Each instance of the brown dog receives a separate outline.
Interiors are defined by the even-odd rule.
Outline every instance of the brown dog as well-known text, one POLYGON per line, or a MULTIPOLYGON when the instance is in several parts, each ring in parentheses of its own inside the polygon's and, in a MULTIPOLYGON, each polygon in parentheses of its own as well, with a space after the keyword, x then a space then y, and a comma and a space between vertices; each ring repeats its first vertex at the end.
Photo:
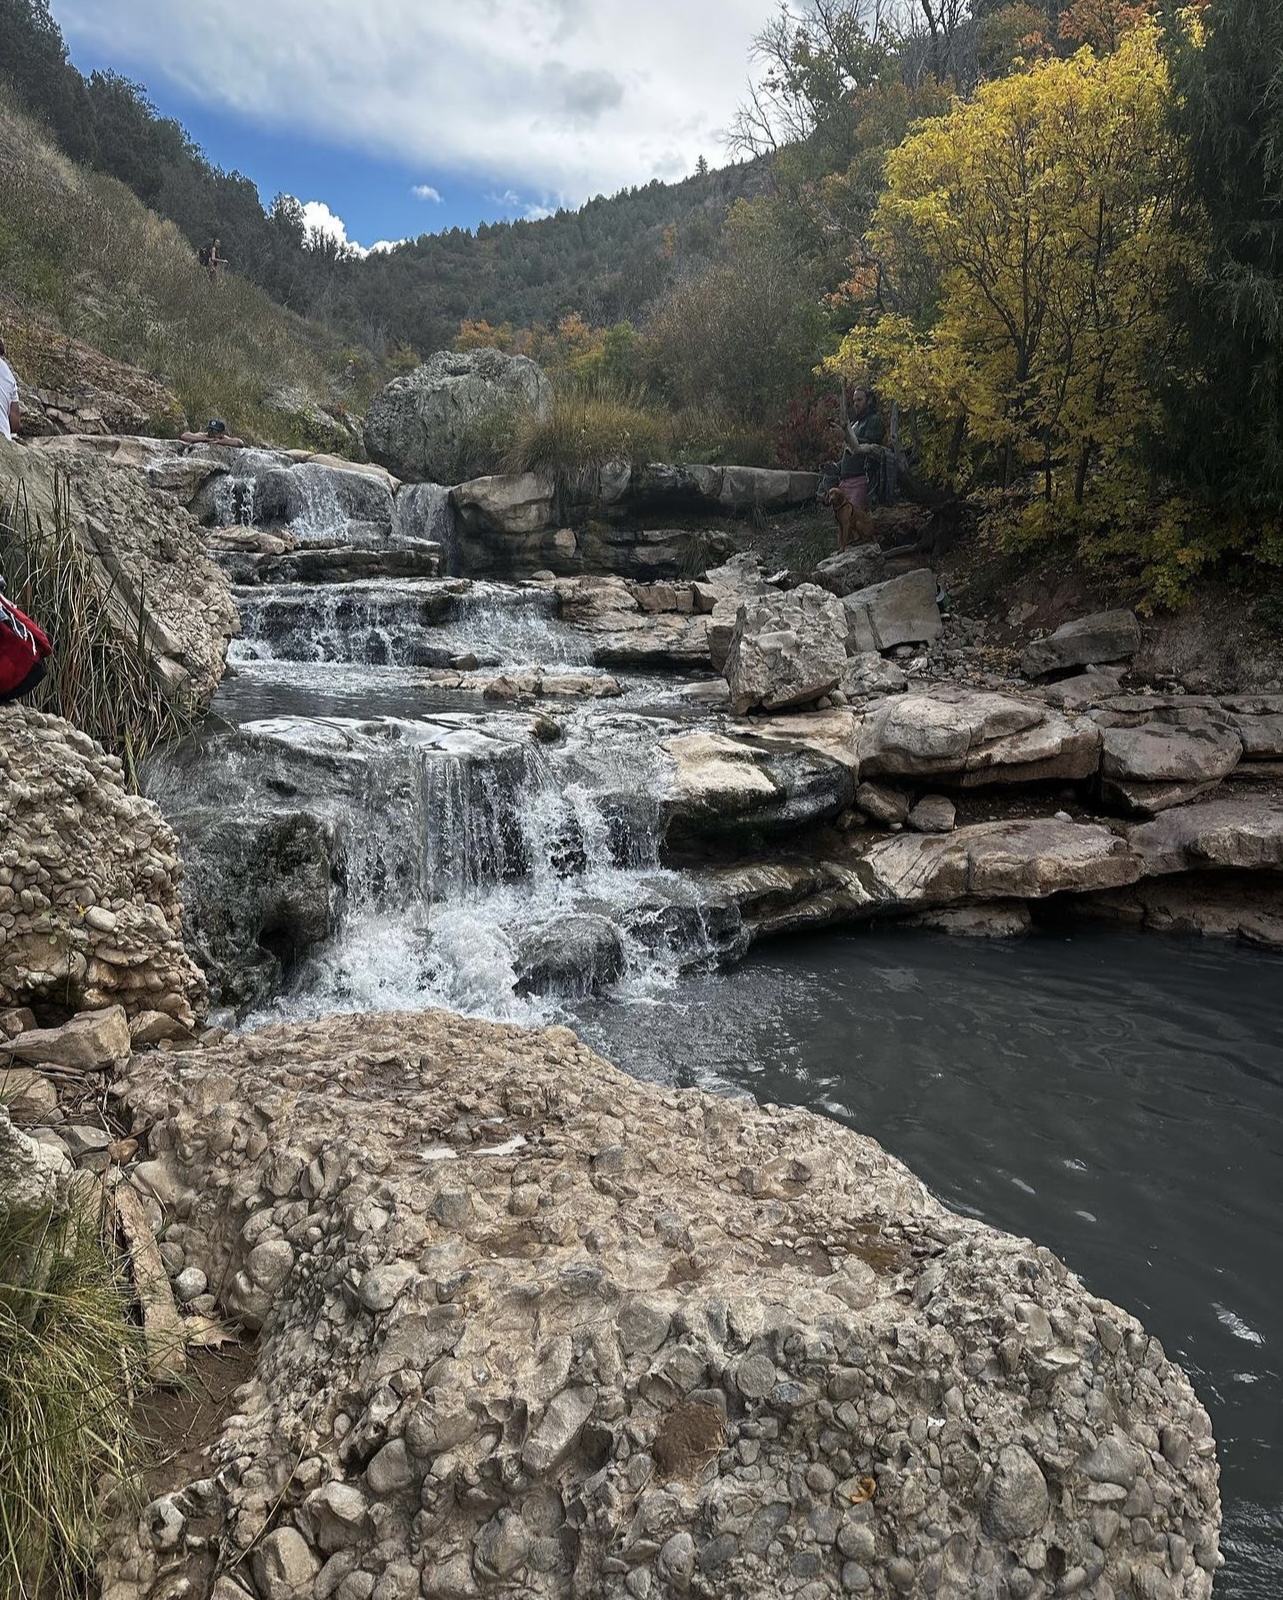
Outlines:
POLYGON ((824 504, 833 509, 837 528, 837 546, 839 553, 854 544, 872 541, 874 537, 872 521, 868 513, 857 509, 840 489, 835 487, 826 494, 824 504))

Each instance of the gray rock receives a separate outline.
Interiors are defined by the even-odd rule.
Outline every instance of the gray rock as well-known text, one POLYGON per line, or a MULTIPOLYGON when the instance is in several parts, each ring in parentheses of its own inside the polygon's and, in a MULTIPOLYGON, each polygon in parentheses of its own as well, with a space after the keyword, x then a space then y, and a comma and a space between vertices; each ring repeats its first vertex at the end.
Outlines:
POLYGON ((1128 610, 1115 610, 1088 615, 1065 624, 1050 635, 1030 642, 1020 660, 1021 671, 1027 676, 1035 678, 1079 666, 1095 665, 1126 660, 1136 654, 1141 644, 1140 628, 1134 613, 1128 610))
POLYGON ((938 590, 935 574, 926 569, 920 569, 847 594, 843 601, 848 623, 848 650, 850 654, 886 650, 902 644, 928 642, 941 636, 942 624, 936 600, 938 590))
POLYGON ((657 1570, 661 1580, 670 1584, 679 1592, 685 1592, 689 1587, 696 1565, 696 1550, 693 1538, 689 1532, 683 1530, 675 1534, 665 1542, 658 1555, 657 1570))
POLYGON ((1049 1493, 1044 1475, 1034 1458, 1021 1445, 1008 1445, 1000 1453, 985 1505, 984 1523, 987 1530, 1006 1541, 1030 1538, 1042 1528, 1049 1513, 1049 1493))
POLYGON ((866 781, 857 786, 854 796, 854 804, 872 820, 887 825, 906 822, 910 809, 910 798, 904 792, 889 786, 866 781))
POLYGON ((0 1047, 0 1060, 6 1050, 17 1060, 36 1066, 49 1065, 82 1072, 105 1071, 129 1056, 131 1045, 128 1021, 124 1009, 118 1005, 100 1010, 82 1012, 60 1027, 29 1030, 0 1047))
POLYGON ((1156 721, 1132 727, 1105 726, 1102 733, 1101 774, 1103 796, 1134 811, 1151 815, 1207 793, 1235 768, 1244 748, 1238 734, 1222 720, 1200 712, 1178 724, 1156 721))
MULTIPOLYGON (((33 1070, 0 1067, 0 1102, 6 1105, 12 1117, 24 1125, 45 1121, 58 1112, 59 1100, 57 1089, 48 1078, 33 1070)), ((3 1045, 0 1041, 0 1063, 4 1060, 3 1045)))
POLYGON ((582 1386, 565 1389, 552 1400, 540 1422, 528 1439, 522 1451, 521 1461, 528 1471, 537 1476, 550 1472, 570 1451, 593 1410, 596 1400, 595 1392, 591 1387, 582 1386))
POLYGON ((803 585, 787 593, 747 601, 740 609, 724 667, 734 712, 739 716, 752 709, 776 710, 811 703, 837 686, 846 660, 845 625, 841 602, 812 585, 803 585))
POLYGON ((392 380, 372 401, 366 413, 364 436, 367 453, 402 479, 454 484, 496 467, 506 434, 517 414, 528 412, 545 416, 552 396, 548 380, 531 359, 488 349, 462 353, 439 351, 412 374, 392 380))
POLYGON ((1129 1489, 1135 1484, 1145 1464, 1145 1458, 1141 1451, 1127 1440, 1113 1434, 1102 1439, 1079 1463, 1079 1470, 1092 1481, 1114 1483, 1129 1489))
POLYGON ((624 968, 624 955, 620 931, 611 920, 600 914, 579 913, 549 920, 534 927, 519 930, 515 940, 518 992, 561 995, 581 998, 602 993, 618 980, 624 968))
POLYGON ((73 1158, 79 1162, 92 1155, 104 1154, 113 1142, 115 1136, 101 1127, 79 1124, 68 1124, 61 1128, 60 1133, 73 1158))
POLYGON ((945 796, 928 795, 921 798, 908 813, 907 824, 910 829, 922 833, 944 834, 954 830, 956 818, 956 808, 953 802, 945 796))
POLYGON ((253 1553, 252 1566, 256 1585, 262 1600, 306 1600, 322 1564, 298 1531, 290 1527, 280 1527, 265 1535, 253 1553))
POLYGON ((208 1287, 208 1281, 205 1273, 193 1266, 183 1268, 174 1278, 174 1289, 175 1297, 179 1304, 185 1305, 205 1293, 208 1287))
POLYGON ((886 562, 880 546, 873 542, 847 548, 822 560, 810 575, 809 581, 841 598, 881 582, 885 575, 886 562))
POLYGON ((71 1163, 60 1151, 31 1138, 13 1126, 8 1107, 0 1101, 0 1212, 15 1218, 35 1218, 59 1212, 63 1207, 72 1173, 71 1163))
POLYGON ((481 1579, 509 1579, 525 1564, 531 1541, 521 1515, 503 1508, 479 1530, 474 1542, 474 1564, 481 1579))
POLYGON ((414 1472, 405 1441, 398 1438, 388 1442, 371 1460, 366 1472, 366 1480, 371 1492, 378 1496, 392 1495, 405 1488, 414 1480, 414 1472))
POLYGON ((1169 811, 1153 821, 1131 828, 1128 842, 1149 873, 1160 874, 1212 868, 1283 869, 1283 804, 1275 801, 1214 801, 1169 811))
POLYGON ((903 692, 909 681, 901 668, 875 651, 862 651, 850 657, 843 668, 838 689, 852 702, 903 692))

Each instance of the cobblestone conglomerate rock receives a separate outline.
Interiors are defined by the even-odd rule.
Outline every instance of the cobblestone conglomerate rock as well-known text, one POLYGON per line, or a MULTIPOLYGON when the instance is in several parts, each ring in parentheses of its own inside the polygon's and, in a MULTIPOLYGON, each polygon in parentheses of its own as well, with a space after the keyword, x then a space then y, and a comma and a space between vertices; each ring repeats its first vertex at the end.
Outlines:
POLYGON ((179 890, 181 867, 173 834, 153 803, 125 792, 121 763, 66 722, 19 705, 0 707, 0 1007, 34 1003, 68 1011, 122 1005, 128 1014, 160 1011, 189 1027, 205 998, 204 982, 182 945, 179 890))
MULTIPOLYGON (((256 1373, 240 1391, 198 1489, 218 1567, 265 1596, 594 1596, 594 1600, 929 1595, 945 1600, 1071 1595, 1207 1600, 1218 1559, 1217 1466, 1209 1422, 1185 1377, 1131 1316, 1089 1293, 1049 1251, 949 1212, 875 1143, 811 1114, 644 1086, 611 1069, 563 1029, 531 1030, 428 1012, 280 1025, 195 1053, 136 1056, 121 1087, 130 1115, 153 1128, 146 1173, 170 1199, 176 1243, 221 1292, 225 1309, 260 1330, 256 1373)), ((174 1578, 165 1564, 192 1488, 165 1502, 165 1514, 123 1517, 105 1560, 103 1600, 157 1600, 174 1578)), ((202 1600, 220 1579, 202 1576, 189 1593, 202 1600)))

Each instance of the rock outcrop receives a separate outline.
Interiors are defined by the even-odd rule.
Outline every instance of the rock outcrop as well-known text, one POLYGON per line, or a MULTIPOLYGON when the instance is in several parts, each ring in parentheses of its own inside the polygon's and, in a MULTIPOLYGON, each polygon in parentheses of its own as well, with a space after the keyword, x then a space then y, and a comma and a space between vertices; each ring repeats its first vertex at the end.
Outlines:
POLYGON ((810 1114, 643 1086, 613 1070, 562 1029, 530 1031, 431 1013, 279 1025, 198 1053, 136 1056, 121 1086, 129 1116, 153 1131, 138 1177, 166 1200, 169 1243, 221 1290, 223 1309, 259 1331, 256 1367, 197 1482, 121 1519, 103 1562, 103 1600, 160 1600, 187 1530, 202 1529, 182 1572, 191 1600, 315 1595, 464 1597, 489 1592, 620 1600, 688 1594, 814 1600, 839 1593, 983 1600, 1059 1592, 1207 1600, 1219 1558, 1217 1470, 1209 1422, 1184 1375, 1129 1314, 1090 1294, 1050 1252, 948 1211, 875 1143, 810 1114))
POLYGON ((934 574, 926 569, 920 569, 848 593, 843 601, 848 617, 849 648, 852 653, 887 650, 901 644, 929 642, 940 636, 942 625, 936 598, 937 582, 934 574))
POLYGON ((518 411, 546 415, 552 391, 543 371, 529 358, 483 349, 460 353, 440 350, 412 373, 391 381, 372 401, 366 414, 364 440, 369 456, 403 479, 455 484, 467 472, 466 462, 476 463, 480 433, 489 428, 495 435, 489 451, 497 467, 507 430, 518 411))
POLYGON ((189 1028, 205 1000, 204 981, 183 947, 179 893, 181 870, 174 835, 153 803, 125 792, 121 763, 64 721, 17 705, 0 707, 0 1006, 34 1005, 59 1012, 121 1005, 129 1015, 160 1011, 189 1028))
POLYGON ((847 619, 840 600, 815 586, 804 584, 793 590, 746 601, 739 609, 723 670, 729 689, 732 710, 739 716, 752 709, 771 711, 811 704, 837 687, 846 663, 847 619))
POLYGON ((238 628, 236 608, 227 579, 206 555, 200 531, 190 515, 170 499, 151 490, 143 474, 80 449, 32 450, 0 439, 0 499, 13 499, 20 485, 32 526, 56 527, 57 468, 67 471, 69 523, 101 575, 102 587, 114 596, 113 614, 123 635, 133 641, 141 634, 156 676, 167 693, 199 711, 207 707, 223 674, 226 645, 238 628))
POLYGON ((1135 614, 1126 609, 1091 614, 1068 622, 1046 637, 1032 641, 1021 658, 1021 669, 1027 677, 1035 678, 1081 666, 1098 665, 1130 659, 1141 647, 1141 634, 1135 614))

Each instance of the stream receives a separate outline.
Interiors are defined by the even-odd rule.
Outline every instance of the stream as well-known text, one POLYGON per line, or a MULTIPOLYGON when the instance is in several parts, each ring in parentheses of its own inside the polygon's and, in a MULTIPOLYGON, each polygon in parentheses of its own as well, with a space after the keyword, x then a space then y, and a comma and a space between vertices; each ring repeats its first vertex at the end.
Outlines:
MULTIPOLYGON (((682 680, 611 667, 620 695, 556 705, 554 739, 526 707, 494 704, 466 685, 467 673, 532 668, 601 675, 590 640, 560 621, 547 588, 433 578, 238 588, 243 630, 214 706, 216 730, 180 763, 152 768, 147 785, 185 838, 183 817, 244 816, 307 805, 343 860, 334 931, 239 1015, 242 1025, 335 1011, 443 1006, 509 1021, 567 1021, 608 1058, 643 1079, 804 1106, 877 1138, 954 1208, 1049 1245, 1096 1291, 1133 1310, 1189 1373, 1213 1417, 1222 1465, 1226 1565, 1215 1583, 1219 1600, 1275 1600, 1283 1590, 1283 1071, 1279 958, 1215 943, 1075 930, 994 943, 879 930, 798 937, 751 952, 736 920, 697 880, 666 865, 660 803, 665 741, 690 724, 682 680), (430 674, 463 662, 464 686, 442 689, 430 674), (577 987, 576 962, 594 977, 577 987)), ((344 518, 311 481, 300 523, 305 537, 332 536, 344 518)), ((252 519, 253 486, 226 491, 224 512, 252 519)), ((440 495, 424 492, 435 538, 449 544, 440 495)))

